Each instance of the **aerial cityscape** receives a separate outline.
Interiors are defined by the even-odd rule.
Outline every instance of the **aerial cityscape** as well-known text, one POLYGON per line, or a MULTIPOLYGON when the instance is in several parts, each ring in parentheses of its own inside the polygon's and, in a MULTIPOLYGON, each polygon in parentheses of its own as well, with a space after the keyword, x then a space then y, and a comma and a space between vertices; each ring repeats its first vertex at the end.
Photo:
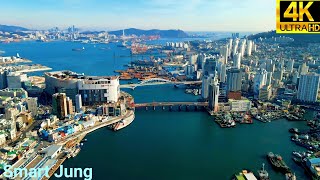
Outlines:
POLYGON ((189 179, 275 180, 320 179, 320 35, 276 34, 275 29, 275 5, 266 1, 244 0, 244 5, 233 9, 223 8, 235 2, 199 0, 190 2, 169 0, 131 3, 124 0, 122 7, 116 2, 99 2, 101 6, 82 0, 56 2, 40 0, 28 3, 22 1, 4 3, 4 10, 0 14, 5 19, 0 21, 0 179, 42 180, 49 179, 189 179), (99 21, 107 4, 111 11, 105 13, 105 17, 112 19, 108 22, 99 21), (232 21, 226 11, 243 12, 232 21), (217 17, 206 14, 210 7, 217 9, 217 17), (152 22, 143 13, 160 17, 152 22), (124 12, 129 7, 135 15, 124 12), (60 18, 49 20, 54 13, 60 18), (86 9, 89 16, 80 15, 86 9), (182 20, 186 11, 185 18, 189 18, 188 23, 182 20), (22 18, 18 17, 24 13, 31 13, 22 18), (15 14, 8 10, 21 10, 15 14), (249 7, 257 7, 250 13, 249 7), (122 22, 118 17, 127 17, 122 22), (258 21, 264 19, 264 26, 258 21), (261 11, 260 15, 252 14, 261 11))

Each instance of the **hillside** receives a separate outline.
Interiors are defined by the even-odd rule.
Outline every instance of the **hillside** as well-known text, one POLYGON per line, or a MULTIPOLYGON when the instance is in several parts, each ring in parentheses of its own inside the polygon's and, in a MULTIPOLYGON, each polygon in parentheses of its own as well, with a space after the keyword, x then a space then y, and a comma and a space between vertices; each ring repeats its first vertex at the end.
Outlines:
POLYGON ((304 43, 320 43, 320 35, 314 34, 278 34, 274 31, 270 31, 268 32, 264 32, 253 35, 248 36, 248 39, 253 39, 251 40, 257 39, 261 37, 263 38, 267 38, 283 36, 294 38, 295 42, 304 43))
POLYGON ((0 25, 0 31, 7 32, 15 32, 28 31, 29 29, 22 27, 18 26, 4 25, 0 25))
MULTIPOLYGON (((156 29, 148 30, 144 30, 132 28, 128 29, 125 29, 124 31, 126 35, 135 35, 139 36, 144 35, 148 36, 155 35, 160 35, 160 37, 165 38, 184 38, 188 37, 187 33, 181 30, 160 30, 156 29)), ((111 31, 107 33, 112 34, 119 36, 121 36, 123 32, 123 30, 118 30, 116 31, 111 31)))

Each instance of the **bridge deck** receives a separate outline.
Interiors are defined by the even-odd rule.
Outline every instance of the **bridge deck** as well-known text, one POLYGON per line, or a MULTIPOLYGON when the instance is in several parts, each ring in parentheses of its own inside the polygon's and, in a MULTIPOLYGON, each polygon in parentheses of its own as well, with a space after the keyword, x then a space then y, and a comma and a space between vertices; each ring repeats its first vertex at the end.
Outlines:
POLYGON ((208 106, 208 103, 206 102, 151 102, 149 103, 139 103, 135 104, 135 107, 140 107, 157 106, 171 106, 182 105, 186 105, 203 106, 208 106))
POLYGON ((201 81, 168 81, 162 82, 164 81, 159 82, 145 81, 141 81, 140 83, 132 84, 124 84, 120 85, 120 88, 134 88, 140 86, 148 86, 157 85, 174 84, 186 84, 184 85, 191 84, 198 84, 203 82, 201 81))

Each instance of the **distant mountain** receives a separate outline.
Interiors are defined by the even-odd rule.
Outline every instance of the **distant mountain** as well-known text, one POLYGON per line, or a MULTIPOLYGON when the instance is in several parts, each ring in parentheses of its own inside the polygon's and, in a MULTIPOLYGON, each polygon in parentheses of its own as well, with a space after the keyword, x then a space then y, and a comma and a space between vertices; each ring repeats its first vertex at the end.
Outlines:
POLYGON ((320 36, 316 34, 277 34, 276 31, 270 31, 268 32, 264 32, 248 36, 248 39, 257 39, 261 37, 262 38, 266 38, 277 37, 284 36, 292 38, 296 41, 294 42, 305 43, 320 43, 320 36))
POLYGON ((4 25, 0 25, 0 31, 9 32, 15 32, 28 31, 29 29, 23 27, 17 26, 4 25))
MULTIPOLYGON (((165 38, 184 38, 188 37, 188 34, 181 30, 160 30, 156 29, 148 30, 144 30, 132 28, 128 29, 124 29, 125 35, 135 35, 139 36, 144 35, 148 36, 155 35, 160 35, 160 37, 165 38)), ((112 34, 113 34, 117 36, 121 36, 123 32, 123 30, 118 30, 116 31, 110 31, 107 33, 112 34)))

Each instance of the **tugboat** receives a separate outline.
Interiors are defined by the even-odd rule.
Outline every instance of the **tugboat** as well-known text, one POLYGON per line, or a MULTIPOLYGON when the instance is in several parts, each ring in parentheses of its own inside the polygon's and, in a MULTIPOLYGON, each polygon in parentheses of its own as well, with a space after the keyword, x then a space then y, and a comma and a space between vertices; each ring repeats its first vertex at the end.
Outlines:
POLYGON ((274 168, 279 171, 285 173, 290 173, 291 171, 290 169, 283 160, 281 156, 276 154, 274 154, 271 152, 269 152, 267 156, 268 158, 268 159, 274 168))
POLYGON ((270 180, 268 172, 264 169, 264 164, 265 166, 264 162, 262 165, 262 169, 260 170, 258 170, 259 180, 270 180))

